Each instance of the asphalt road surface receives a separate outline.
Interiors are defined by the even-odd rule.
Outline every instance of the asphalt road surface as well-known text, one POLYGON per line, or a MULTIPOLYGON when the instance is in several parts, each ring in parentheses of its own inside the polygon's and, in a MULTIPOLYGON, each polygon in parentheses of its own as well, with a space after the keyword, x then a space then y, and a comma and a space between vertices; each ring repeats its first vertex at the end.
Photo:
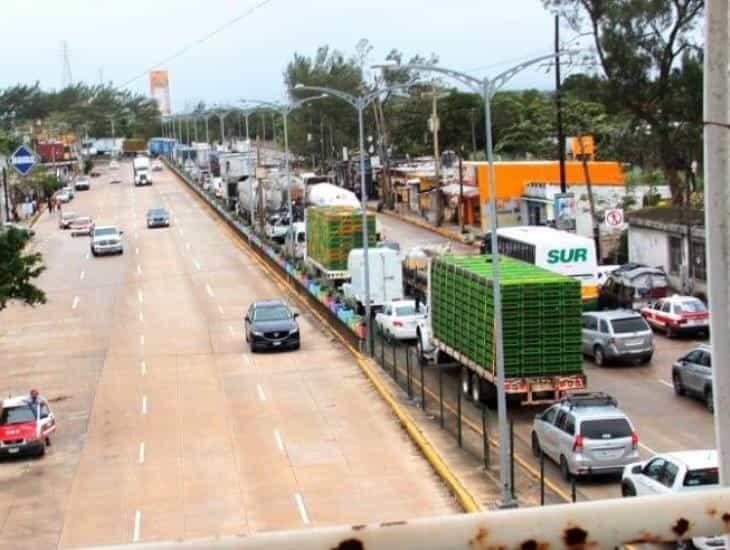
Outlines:
POLYGON ((157 173, 154 186, 133 189, 129 163, 123 163, 123 184, 111 185, 107 171, 63 209, 94 217, 97 225, 117 224, 125 231, 123 256, 90 257, 88 237, 73 238, 45 213, 38 223, 33 247, 43 253, 47 269, 38 282, 48 295, 48 304, 34 309, 14 304, 0 314, 0 390, 16 395, 36 386, 52 403, 60 428, 45 458, 0 462, 0 548, 62 547, 203 537, 338 524, 389 521, 459 512, 457 506, 367 381, 349 353, 305 311, 301 310, 302 348, 299 352, 251 355, 242 335, 242 314, 253 300, 287 297, 261 269, 257 262, 169 171, 157 173), (146 229, 145 212, 152 206, 166 206, 172 214, 171 228, 146 229))

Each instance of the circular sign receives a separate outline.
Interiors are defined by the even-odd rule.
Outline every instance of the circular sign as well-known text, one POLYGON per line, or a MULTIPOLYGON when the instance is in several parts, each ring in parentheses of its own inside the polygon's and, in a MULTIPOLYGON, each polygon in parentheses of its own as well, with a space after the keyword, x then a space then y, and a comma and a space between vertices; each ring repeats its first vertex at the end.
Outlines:
POLYGON ((605 220, 606 225, 613 227, 617 227, 624 224, 624 214, 622 209, 614 209, 606 211, 605 220))

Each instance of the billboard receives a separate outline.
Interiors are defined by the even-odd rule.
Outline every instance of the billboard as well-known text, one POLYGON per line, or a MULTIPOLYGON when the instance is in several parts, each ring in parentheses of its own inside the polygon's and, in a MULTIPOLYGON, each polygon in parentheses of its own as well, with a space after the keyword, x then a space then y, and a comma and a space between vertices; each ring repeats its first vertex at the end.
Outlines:
POLYGON ((166 70, 150 71, 150 93, 152 98, 157 102, 159 110, 162 115, 167 115, 171 114, 170 96, 168 72, 166 70))

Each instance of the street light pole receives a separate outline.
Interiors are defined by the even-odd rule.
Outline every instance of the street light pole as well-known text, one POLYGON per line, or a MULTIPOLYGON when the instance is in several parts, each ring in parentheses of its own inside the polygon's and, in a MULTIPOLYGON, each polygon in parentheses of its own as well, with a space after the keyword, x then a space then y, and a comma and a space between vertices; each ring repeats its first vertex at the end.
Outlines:
POLYGON ((369 239, 367 221, 367 190, 365 178, 365 159, 364 120, 363 111, 373 101, 383 93, 411 87, 414 83, 410 83, 377 89, 365 95, 357 96, 331 88, 315 86, 306 86, 299 84, 295 85, 294 90, 318 92, 338 98, 346 102, 358 111, 360 161, 361 196, 363 248, 365 308, 367 337, 365 346, 367 354, 372 354, 371 344, 372 328, 369 271, 369 239))
POLYGON ((513 495, 513 481, 510 468, 511 442, 506 404, 503 339, 500 263, 500 256, 498 247, 497 228, 496 181, 493 154, 491 119, 491 98, 497 90, 516 74, 530 66, 574 51, 563 51, 540 56, 510 68, 491 79, 487 77, 479 79, 465 73, 441 67, 418 64, 392 65, 376 65, 375 68, 400 70, 407 69, 444 74, 460 82, 482 96, 485 108, 486 153, 489 179, 488 186, 489 193, 492 272, 492 281, 494 296, 494 315, 495 365, 497 372, 497 398, 500 438, 500 478, 502 493, 502 507, 511 507, 515 505, 513 495))

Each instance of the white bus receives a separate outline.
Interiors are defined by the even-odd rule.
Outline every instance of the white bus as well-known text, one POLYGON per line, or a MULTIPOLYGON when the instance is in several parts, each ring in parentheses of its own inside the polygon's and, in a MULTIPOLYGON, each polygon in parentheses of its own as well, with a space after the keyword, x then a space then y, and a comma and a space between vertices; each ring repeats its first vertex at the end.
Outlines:
MULTIPOLYGON (((500 253, 579 280, 582 285, 582 298, 585 307, 590 308, 597 306, 598 290, 598 267, 596 257, 595 243, 592 239, 545 226, 515 226, 498 229, 498 248, 500 253)), ((491 237, 488 233, 482 246, 482 253, 489 253, 491 249, 491 237)))

